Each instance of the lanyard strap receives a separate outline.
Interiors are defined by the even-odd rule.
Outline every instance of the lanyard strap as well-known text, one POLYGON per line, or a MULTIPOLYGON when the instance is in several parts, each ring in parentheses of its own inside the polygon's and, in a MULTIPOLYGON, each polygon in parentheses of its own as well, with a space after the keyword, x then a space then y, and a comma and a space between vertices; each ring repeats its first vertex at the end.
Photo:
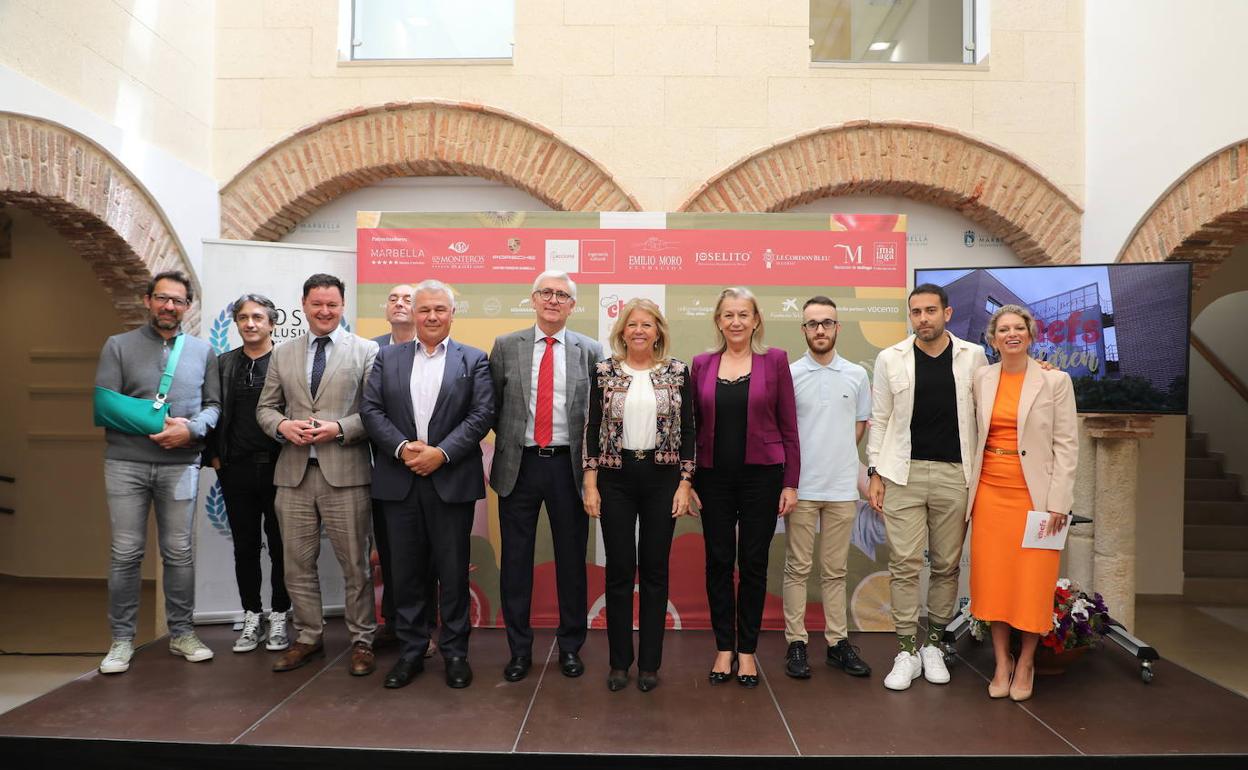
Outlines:
POLYGON ((166 366, 161 378, 153 408, 159 409, 165 404, 173 379, 185 338, 185 332, 177 336, 168 358, 166 366))

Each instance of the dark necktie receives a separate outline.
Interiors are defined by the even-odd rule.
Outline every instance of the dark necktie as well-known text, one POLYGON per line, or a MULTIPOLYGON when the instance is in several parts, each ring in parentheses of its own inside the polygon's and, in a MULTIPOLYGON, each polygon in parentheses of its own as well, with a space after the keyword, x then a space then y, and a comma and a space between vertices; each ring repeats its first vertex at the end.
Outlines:
POLYGON ((310 383, 310 392, 313 398, 316 397, 322 377, 324 373, 326 361, 325 348, 329 341, 329 336, 316 338, 313 342, 316 348, 313 361, 310 383))

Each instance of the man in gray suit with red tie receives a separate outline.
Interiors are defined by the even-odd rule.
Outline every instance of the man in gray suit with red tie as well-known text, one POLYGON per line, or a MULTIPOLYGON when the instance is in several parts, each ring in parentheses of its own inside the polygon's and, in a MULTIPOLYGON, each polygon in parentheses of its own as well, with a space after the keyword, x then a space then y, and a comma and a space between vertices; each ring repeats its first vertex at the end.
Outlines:
POLYGON ((439 648, 445 661, 446 683, 453 688, 468 687, 473 677, 467 658, 470 627, 468 574, 470 539, 475 503, 485 495, 480 442, 494 425, 494 403, 486 353, 449 339, 455 306, 449 286, 430 279, 416 286, 414 306, 417 340, 381 349, 365 389, 361 413, 376 454, 371 496, 383 501, 390 544, 400 657, 383 682, 386 688, 402 688, 423 670, 423 658, 429 643, 429 605, 426 586, 431 568, 438 582, 442 622, 439 648))
POLYGON ((546 271, 536 278, 530 295, 536 315, 535 325, 497 338, 489 360, 498 416, 490 483, 499 495, 502 555, 500 573, 501 602, 511 656, 502 674, 507 681, 519 681, 527 675, 532 663, 533 630, 530 623, 535 545, 540 509, 545 505, 551 529, 560 620, 556 634, 561 674, 570 677, 580 676, 585 669, 578 653, 587 636, 587 581, 585 560, 589 524, 581 503, 581 447, 588 408, 590 370, 604 356, 599 342, 565 328, 576 303, 576 286, 566 272, 546 271))

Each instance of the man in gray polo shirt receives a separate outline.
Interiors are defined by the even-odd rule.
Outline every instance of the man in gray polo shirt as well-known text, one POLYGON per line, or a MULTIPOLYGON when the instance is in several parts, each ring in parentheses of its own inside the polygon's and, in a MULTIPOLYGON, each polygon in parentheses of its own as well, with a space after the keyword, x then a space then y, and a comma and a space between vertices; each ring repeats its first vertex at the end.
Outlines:
MULTIPOLYGON (((145 547, 149 509, 155 508, 171 652, 195 663, 212 658, 214 653, 195 635, 192 623, 195 585, 193 562, 193 516, 196 504, 201 456, 206 434, 216 423, 221 409, 216 355, 207 343, 186 334, 167 400, 171 406, 163 431, 150 435, 132 435, 107 428, 104 472, 111 527, 111 564, 109 574, 109 617, 113 642, 99 669, 102 674, 121 673, 129 668, 137 624, 141 579, 140 570, 145 547)), ((148 323, 132 331, 110 337, 101 351, 95 384, 133 398, 155 399, 168 357, 181 330, 182 319, 194 297, 190 279, 178 271, 158 273, 148 285, 143 300, 149 314, 148 323)))
POLYGON ((826 664, 855 676, 868 676, 871 670, 847 639, 846 594, 845 580, 850 539, 857 511, 859 459, 857 445, 863 436, 871 408, 871 388, 864 368, 837 355, 835 347, 839 325, 835 302, 826 296, 814 296, 804 304, 802 329, 809 351, 790 366, 795 391, 802 458, 797 507, 787 516, 783 600, 786 639, 789 643, 785 673, 791 677, 805 679, 812 675, 807 658, 808 635, 806 630, 807 582, 814 558, 816 524, 820 531, 819 562, 827 647, 826 664))

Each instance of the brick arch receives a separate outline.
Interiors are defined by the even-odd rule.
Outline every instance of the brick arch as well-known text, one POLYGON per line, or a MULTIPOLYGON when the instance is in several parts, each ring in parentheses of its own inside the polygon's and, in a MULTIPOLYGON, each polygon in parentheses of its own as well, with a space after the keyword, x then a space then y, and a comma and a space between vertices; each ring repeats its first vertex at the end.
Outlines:
POLYGON ((503 111, 474 104, 428 101, 412 103, 393 103, 341 113, 299 131, 265 151, 221 189, 222 237, 258 240, 277 240, 319 207, 345 193, 388 178, 437 175, 474 176, 499 181, 525 191, 557 210, 576 211, 639 210, 639 204, 600 165, 548 130, 503 111))
MULTIPOLYGON (((92 267, 125 324, 136 327, 148 318, 141 297, 152 275, 165 270, 183 270, 196 284, 196 296, 203 296, 182 246, 152 196, 110 153, 86 137, 59 124, 26 115, 0 112, 0 204, 10 204, 32 211, 59 232, 92 267)), ((199 303, 192 305, 184 321, 189 332, 198 331, 199 303)))
POLYGON ((1248 140, 1243 140, 1217 151, 1192 167, 1164 192, 1136 226, 1117 258, 1118 262, 1155 262, 1167 260, 1192 260, 1195 280, 1205 280, 1217 269, 1235 246, 1248 241, 1248 140))
POLYGON ((922 123, 859 121, 800 134, 742 159, 704 184, 680 207, 683 212, 781 211, 822 197, 857 194, 901 196, 955 210, 1000 237, 1027 264, 1079 262, 1082 208, 1032 165, 998 147, 942 127, 922 123))

